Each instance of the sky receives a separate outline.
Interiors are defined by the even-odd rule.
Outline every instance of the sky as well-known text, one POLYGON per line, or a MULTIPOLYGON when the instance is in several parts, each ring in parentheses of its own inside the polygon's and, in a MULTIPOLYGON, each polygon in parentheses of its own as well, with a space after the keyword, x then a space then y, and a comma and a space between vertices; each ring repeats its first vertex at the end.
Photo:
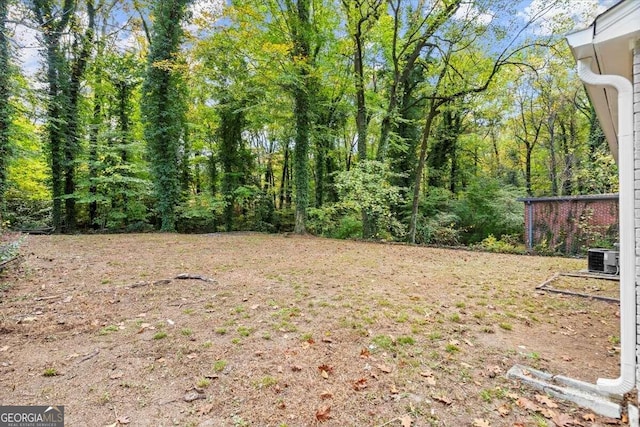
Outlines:
MULTIPOLYGON (((36 30, 23 25, 19 25, 14 28, 13 40, 19 62, 26 75, 32 77, 41 67, 41 59, 36 30)), ((576 23, 575 29, 587 27, 597 15, 620 1, 621 0, 566 0, 570 5, 570 19, 576 23)), ((546 12, 543 21, 533 30, 541 36, 549 33, 554 20, 566 12, 565 8, 556 7, 546 12)), ((203 16, 220 5, 219 0, 194 0, 191 7, 195 17, 203 16)), ((540 10, 540 5, 546 0, 521 0, 519 16, 525 21, 540 10)), ((472 7, 467 4, 459 9, 457 16, 462 19, 466 16, 476 15, 472 7)), ((10 19, 19 20, 21 13, 15 7, 10 10, 10 19)), ((493 19, 492 13, 485 13, 476 18, 488 23, 493 19)), ((123 46, 132 41, 124 39, 123 46)))

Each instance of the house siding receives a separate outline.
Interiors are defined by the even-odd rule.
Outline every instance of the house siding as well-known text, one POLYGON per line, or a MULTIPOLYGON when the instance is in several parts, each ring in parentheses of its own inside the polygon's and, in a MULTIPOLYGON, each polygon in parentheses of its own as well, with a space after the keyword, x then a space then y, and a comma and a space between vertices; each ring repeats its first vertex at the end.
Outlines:
POLYGON ((618 241, 619 203, 617 193, 606 195, 597 195, 562 197, 530 198, 521 199, 525 204, 525 241, 528 249, 543 251, 555 251, 569 254, 586 251, 589 247, 600 246, 604 240, 612 243, 618 241))

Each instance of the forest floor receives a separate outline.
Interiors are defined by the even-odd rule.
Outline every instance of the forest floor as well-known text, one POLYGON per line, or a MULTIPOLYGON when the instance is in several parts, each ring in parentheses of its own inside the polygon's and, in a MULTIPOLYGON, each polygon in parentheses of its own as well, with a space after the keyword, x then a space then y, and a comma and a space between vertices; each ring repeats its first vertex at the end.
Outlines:
MULTIPOLYGON (((504 376, 512 365, 521 364, 587 381, 618 377, 619 349, 619 304, 536 290, 537 286, 559 272, 573 272, 586 268, 585 259, 523 256, 290 236, 236 233, 203 235, 150 234, 134 235, 28 236, 22 247, 20 261, 5 268, 0 285, 0 405, 64 405, 66 426, 375 426, 584 426, 615 425, 623 423, 593 415, 591 411, 553 399, 504 376)), ((617 282, 561 276, 552 286, 605 296, 617 296, 617 282)))

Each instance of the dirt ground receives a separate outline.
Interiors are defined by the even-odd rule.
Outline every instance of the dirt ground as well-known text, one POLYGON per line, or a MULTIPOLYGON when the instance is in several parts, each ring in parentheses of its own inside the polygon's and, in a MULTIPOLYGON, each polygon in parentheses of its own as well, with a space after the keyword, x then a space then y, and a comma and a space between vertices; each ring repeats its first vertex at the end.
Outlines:
MULTIPOLYGON (((374 426, 582 426, 615 425, 619 422, 593 415, 590 411, 549 398, 504 375, 516 363, 587 381, 618 377, 619 349, 619 306, 613 303, 536 290, 536 286, 558 273, 584 270, 587 260, 509 255, 290 236, 255 234, 223 234, 201 235, 147 234, 139 235, 29 236, 23 245, 21 259, 4 270, 0 284, 0 405, 64 405, 66 426, 374 426)), ((618 284, 592 279, 564 277, 552 286, 616 297, 618 284)))

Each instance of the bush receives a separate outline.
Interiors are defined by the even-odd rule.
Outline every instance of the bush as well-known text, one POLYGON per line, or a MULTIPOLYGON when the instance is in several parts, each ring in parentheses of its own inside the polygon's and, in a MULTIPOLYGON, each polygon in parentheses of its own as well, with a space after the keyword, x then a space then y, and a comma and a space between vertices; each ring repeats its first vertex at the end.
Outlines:
POLYGON ((400 188, 391 184, 391 179, 396 175, 391 172, 385 163, 369 160, 359 162, 356 166, 349 170, 336 174, 336 187, 340 200, 340 204, 345 210, 353 212, 360 218, 366 214, 370 229, 364 237, 385 238, 393 237, 402 238, 404 234, 404 226, 396 220, 391 211, 391 207, 396 205, 401 201, 400 188))
POLYGON ((479 242, 491 235, 496 236, 522 234, 524 225, 524 205, 516 199, 522 195, 519 189, 509 186, 505 186, 496 179, 478 179, 470 184, 456 204, 455 211, 460 220, 461 237, 463 243, 468 244, 479 242))
POLYGON ((519 242, 516 236, 506 235, 502 236, 500 239, 496 239, 493 235, 490 235, 478 244, 473 246, 474 248, 499 253, 512 253, 519 254, 526 253, 524 246, 521 242, 519 242))
POLYGON ((9 198, 6 202, 5 214, 3 219, 9 228, 15 230, 24 230, 44 228, 51 226, 51 216, 52 202, 47 200, 35 200, 27 199, 9 198))
POLYGON ((216 231, 217 217, 221 214, 224 207, 224 202, 218 198, 215 198, 207 194, 200 194, 191 197, 178 206, 176 210, 176 228, 178 232, 188 233, 211 232, 216 231))

